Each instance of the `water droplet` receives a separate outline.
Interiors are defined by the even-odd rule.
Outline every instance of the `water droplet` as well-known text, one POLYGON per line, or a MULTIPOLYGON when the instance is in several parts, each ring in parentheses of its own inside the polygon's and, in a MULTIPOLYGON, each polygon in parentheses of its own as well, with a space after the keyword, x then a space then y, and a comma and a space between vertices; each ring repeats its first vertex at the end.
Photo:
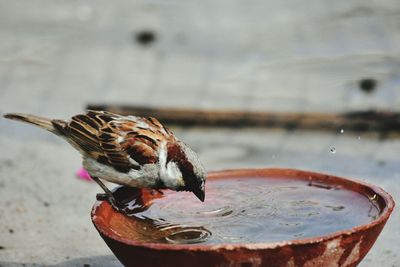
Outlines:
POLYGON ((361 138, 361 136, 358 136, 358 140, 362 139, 361 138))
POLYGON ((341 129, 340 132, 342 135, 344 133, 344 129, 341 129))
POLYGON ((334 147, 333 146, 330 150, 331 153, 334 154, 336 153, 336 148, 334 147))
POLYGON ((308 179, 309 181, 308 186, 312 186, 312 176, 309 176, 308 179))

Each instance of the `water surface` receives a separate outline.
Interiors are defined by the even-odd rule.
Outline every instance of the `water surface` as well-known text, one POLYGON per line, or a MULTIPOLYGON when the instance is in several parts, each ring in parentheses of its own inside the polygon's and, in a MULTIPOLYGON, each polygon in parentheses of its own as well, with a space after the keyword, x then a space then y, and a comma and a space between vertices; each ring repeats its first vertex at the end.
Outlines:
POLYGON ((221 243, 245 243, 274 242, 319 236, 367 223, 379 216, 379 210, 373 200, 361 194, 344 189, 311 182, 269 178, 233 178, 211 180, 207 181, 205 202, 200 202, 192 193, 167 191, 160 193, 153 191, 155 199, 147 203, 145 207, 139 198, 135 198, 129 202, 127 210, 130 218, 124 225, 123 235, 128 238, 146 242, 181 244, 189 243, 193 244, 198 243, 216 244, 221 243))

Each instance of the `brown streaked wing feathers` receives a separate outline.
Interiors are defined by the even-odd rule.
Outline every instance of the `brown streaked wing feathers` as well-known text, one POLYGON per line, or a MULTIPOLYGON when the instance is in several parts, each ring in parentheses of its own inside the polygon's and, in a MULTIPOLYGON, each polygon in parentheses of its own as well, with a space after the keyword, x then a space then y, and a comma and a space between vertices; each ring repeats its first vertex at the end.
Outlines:
POLYGON ((87 154, 95 158, 102 154, 103 154, 97 137, 98 133, 98 128, 94 127, 86 122, 88 118, 82 119, 86 115, 79 115, 72 117, 72 120, 68 123, 67 127, 68 135, 71 139, 74 142, 87 154))
POLYGON ((118 115, 105 112, 93 111, 89 111, 86 115, 81 114, 74 116, 67 126, 68 131, 68 135, 78 148, 85 152, 89 156, 104 164, 110 165, 119 171, 126 172, 133 168, 138 168, 137 166, 133 166, 120 150, 117 145, 118 144, 112 142, 119 136, 111 130, 113 129, 107 130, 108 121, 111 121, 113 116, 118 116, 118 115))
POLYGON ((111 123, 112 127, 117 129, 121 132, 124 132, 124 140, 120 144, 122 148, 128 155, 132 159, 137 162, 141 165, 146 164, 153 163, 157 162, 158 156, 158 145, 161 140, 166 140, 171 138, 170 136, 162 135, 158 130, 159 128, 154 125, 149 121, 143 118, 139 118, 141 124, 145 123, 149 127, 139 127, 135 121, 127 120, 129 121, 119 121, 111 123))
POLYGON ((138 123, 131 118, 108 112, 100 111, 89 111, 86 115, 81 114, 74 116, 67 126, 68 134, 76 145, 88 155, 96 159, 103 164, 107 164, 113 167, 118 171, 127 172, 131 169, 139 169, 140 165, 157 162, 158 158, 158 145, 160 141, 168 141, 174 138, 170 131, 166 128, 155 118, 136 118, 140 121, 140 125, 145 124, 149 127, 139 127, 138 123), (118 141, 122 138, 121 142, 118 141))
POLYGON ((159 122, 156 118, 152 117, 148 117, 147 120, 148 121, 153 125, 154 125, 158 132, 162 134, 162 130, 164 130, 165 134, 169 136, 172 135, 172 134, 167 127, 166 127, 159 122))

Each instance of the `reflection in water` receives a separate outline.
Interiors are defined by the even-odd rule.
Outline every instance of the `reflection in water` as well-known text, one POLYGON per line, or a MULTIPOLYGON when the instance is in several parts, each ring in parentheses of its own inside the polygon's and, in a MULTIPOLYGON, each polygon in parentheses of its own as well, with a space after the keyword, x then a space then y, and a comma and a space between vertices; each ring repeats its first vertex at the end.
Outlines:
POLYGON ((118 227, 120 234, 137 241, 179 244, 211 243, 270 242, 324 235, 335 231, 347 229, 366 223, 376 218, 379 214, 378 206, 369 197, 350 191, 313 181, 292 181, 280 179, 236 178, 230 179, 211 180, 207 182, 206 199, 204 203, 200 202, 189 193, 182 192, 141 190, 124 187, 118 188, 115 193, 116 198, 125 204, 124 212, 130 219, 118 227))
POLYGON ((155 199, 163 197, 163 193, 161 191, 149 190, 140 190, 135 188, 123 187, 119 187, 113 194, 124 207, 123 211, 127 217, 128 216, 132 218, 131 222, 135 222, 135 231, 140 237, 142 241, 178 244, 192 244, 205 242, 211 235, 211 232, 203 227, 196 227, 173 224, 168 222, 162 218, 157 218, 156 220, 149 218, 142 214, 149 208, 155 199))

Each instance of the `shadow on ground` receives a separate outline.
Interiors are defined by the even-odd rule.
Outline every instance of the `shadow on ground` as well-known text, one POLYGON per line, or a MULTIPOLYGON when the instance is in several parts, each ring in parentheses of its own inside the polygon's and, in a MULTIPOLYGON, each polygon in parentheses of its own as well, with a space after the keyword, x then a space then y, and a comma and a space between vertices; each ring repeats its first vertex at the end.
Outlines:
POLYGON ((46 267, 102 267, 122 267, 122 264, 112 255, 108 255, 106 256, 101 256, 82 258, 73 259, 67 260, 58 264, 52 265, 46 265, 38 263, 31 263, 9 262, 4 262, 0 261, 0 267, 34 267, 32 266, 39 267, 37 266, 46 267))

